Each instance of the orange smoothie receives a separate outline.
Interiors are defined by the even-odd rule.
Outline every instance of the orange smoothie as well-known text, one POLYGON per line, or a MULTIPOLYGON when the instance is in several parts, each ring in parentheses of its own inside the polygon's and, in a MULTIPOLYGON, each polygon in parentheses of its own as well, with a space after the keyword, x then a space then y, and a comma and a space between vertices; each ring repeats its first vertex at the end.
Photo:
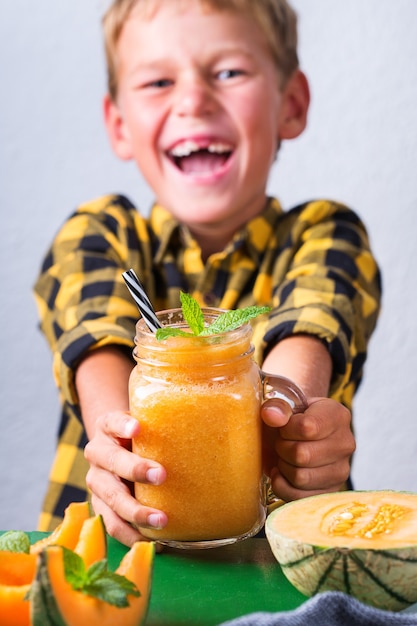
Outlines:
POLYGON ((133 450, 144 457, 156 460, 166 468, 168 479, 160 486, 135 484, 135 495, 141 503, 164 511, 168 517, 168 525, 162 530, 141 528, 142 533, 151 539, 188 542, 221 539, 244 535, 260 524, 263 518, 261 490, 262 481, 260 404, 261 398, 259 371, 251 356, 250 325, 230 332, 210 337, 170 338, 160 343, 150 337, 143 342, 137 338, 136 356, 137 363, 130 380, 130 408, 132 415, 140 421, 140 433, 133 443, 133 450))

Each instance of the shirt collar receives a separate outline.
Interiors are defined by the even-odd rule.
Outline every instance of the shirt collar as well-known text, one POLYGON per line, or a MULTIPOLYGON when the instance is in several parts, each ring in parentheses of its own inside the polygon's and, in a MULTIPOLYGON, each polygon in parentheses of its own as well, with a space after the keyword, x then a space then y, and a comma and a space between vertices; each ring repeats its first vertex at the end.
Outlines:
MULTIPOLYGON (((259 263, 264 253, 270 239, 276 229, 277 222, 284 212, 277 198, 268 198, 264 208, 261 213, 247 223, 240 231, 236 233, 231 242, 226 246, 224 253, 228 253, 245 246, 248 254, 255 263, 259 263)), ((154 204, 151 210, 150 219, 151 228, 159 240, 159 247, 155 256, 155 263, 161 262, 167 251, 172 247, 174 240, 178 246, 178 237, 188 247, 193 239, 187 227, 179 223, 165 208, 158 204, 154 204)))
POLYGON ((177 239, 180 228, 179 222, 172 217, 168 210, 158 204, 154 204, 152 207, 149 220, 152 232, 155 234, 159 242, 159 246, 155 255, 155 261, 157 264, 161 262, 170 246, 173 239, 177 239))
POLYGON ((277 224, 283 213, 282 207, 277 199, 273 198, 268 198, 264 208, 260 213, 246 224, 241 231, 237 233, 233 239, 232 244, 235 250, 239 246, 245 246, 248 254, 256 265, 259 265, 267 247, 277 228, 277 224))

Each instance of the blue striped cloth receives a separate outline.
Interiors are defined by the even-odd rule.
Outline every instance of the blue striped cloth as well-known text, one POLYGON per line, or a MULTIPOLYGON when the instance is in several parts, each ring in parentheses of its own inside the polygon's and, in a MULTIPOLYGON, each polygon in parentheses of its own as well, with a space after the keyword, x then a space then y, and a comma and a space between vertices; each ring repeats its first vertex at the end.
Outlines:
POLYGON ((381 610, 368 606, 343 593, 334 591, 321 593, 312 598, 295 610, 275 613, 256 612, 224 623, 220 626, 417 626, 417 604, 400 613, 381 610))

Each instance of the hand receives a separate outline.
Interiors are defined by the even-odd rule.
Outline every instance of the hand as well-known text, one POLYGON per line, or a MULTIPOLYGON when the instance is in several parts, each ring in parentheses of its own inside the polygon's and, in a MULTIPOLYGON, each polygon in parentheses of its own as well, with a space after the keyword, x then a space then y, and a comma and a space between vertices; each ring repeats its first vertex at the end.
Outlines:
POLYGON ((132 482, 143 482, 157 485, 162 483, 166 477, 165 469, 157 463, 140 457, 131 452, 131 439, 139 434, 140 427, 138 421, 130 417, 128 413, 117 411, 99 417, 96 422, 94 434, 85 448, 85 457, 91 466, 85 480, 92 493, 92 503, 95 513, 102 515, 108 533, 129 547, 136 541, 145 539, 134 526, 138 525, 162 528, 167 524, 167 516, 161 511, 143 506, 133 497, 132 482))
POLYGON ((340 490, 349 476, 350 470, 350 459, 355 449, 355 441, 351 428, 351 415, 349 410, 338 402, 328 398, 314 398, 309 400, 309 406, 304 413, 291 415, 279 401, 271 400, 264 403, 261 414, 264 422, 264 430, 263 437, 265 472, 271 479, 271 486, 276 495, 286 501, 293 500, 320 493, 340 490))

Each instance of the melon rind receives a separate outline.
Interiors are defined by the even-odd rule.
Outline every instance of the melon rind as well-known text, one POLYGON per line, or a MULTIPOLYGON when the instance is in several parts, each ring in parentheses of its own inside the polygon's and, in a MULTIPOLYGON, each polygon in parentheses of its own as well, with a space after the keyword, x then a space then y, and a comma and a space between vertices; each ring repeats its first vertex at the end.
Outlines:
MULTIPOLYGON (((288 506, 296 507, 298 503, 292 502, 281 507, 272 512, 267 519, 265 530, 272 551, 286 577, 300 592, 309 597, 320 592, 336 590, 349 594, 366 604, 386 610, 397 611, 417 602, 417 536, 415 545, 396 548, 384 549, 379 545, 378 549, 341 546, 317 546, 280 534, 279 527, 279 517, 288 506)), ((324 497, 319 495, 304 499, 311 500, 324 497)), ((309 521, 307 516, 305 523, 308 528, 309 521)), ((352 498, 359 492, 352 492, 352 498)), ((417 505, 417 494, 410 494, 415 496, 417 505)))

